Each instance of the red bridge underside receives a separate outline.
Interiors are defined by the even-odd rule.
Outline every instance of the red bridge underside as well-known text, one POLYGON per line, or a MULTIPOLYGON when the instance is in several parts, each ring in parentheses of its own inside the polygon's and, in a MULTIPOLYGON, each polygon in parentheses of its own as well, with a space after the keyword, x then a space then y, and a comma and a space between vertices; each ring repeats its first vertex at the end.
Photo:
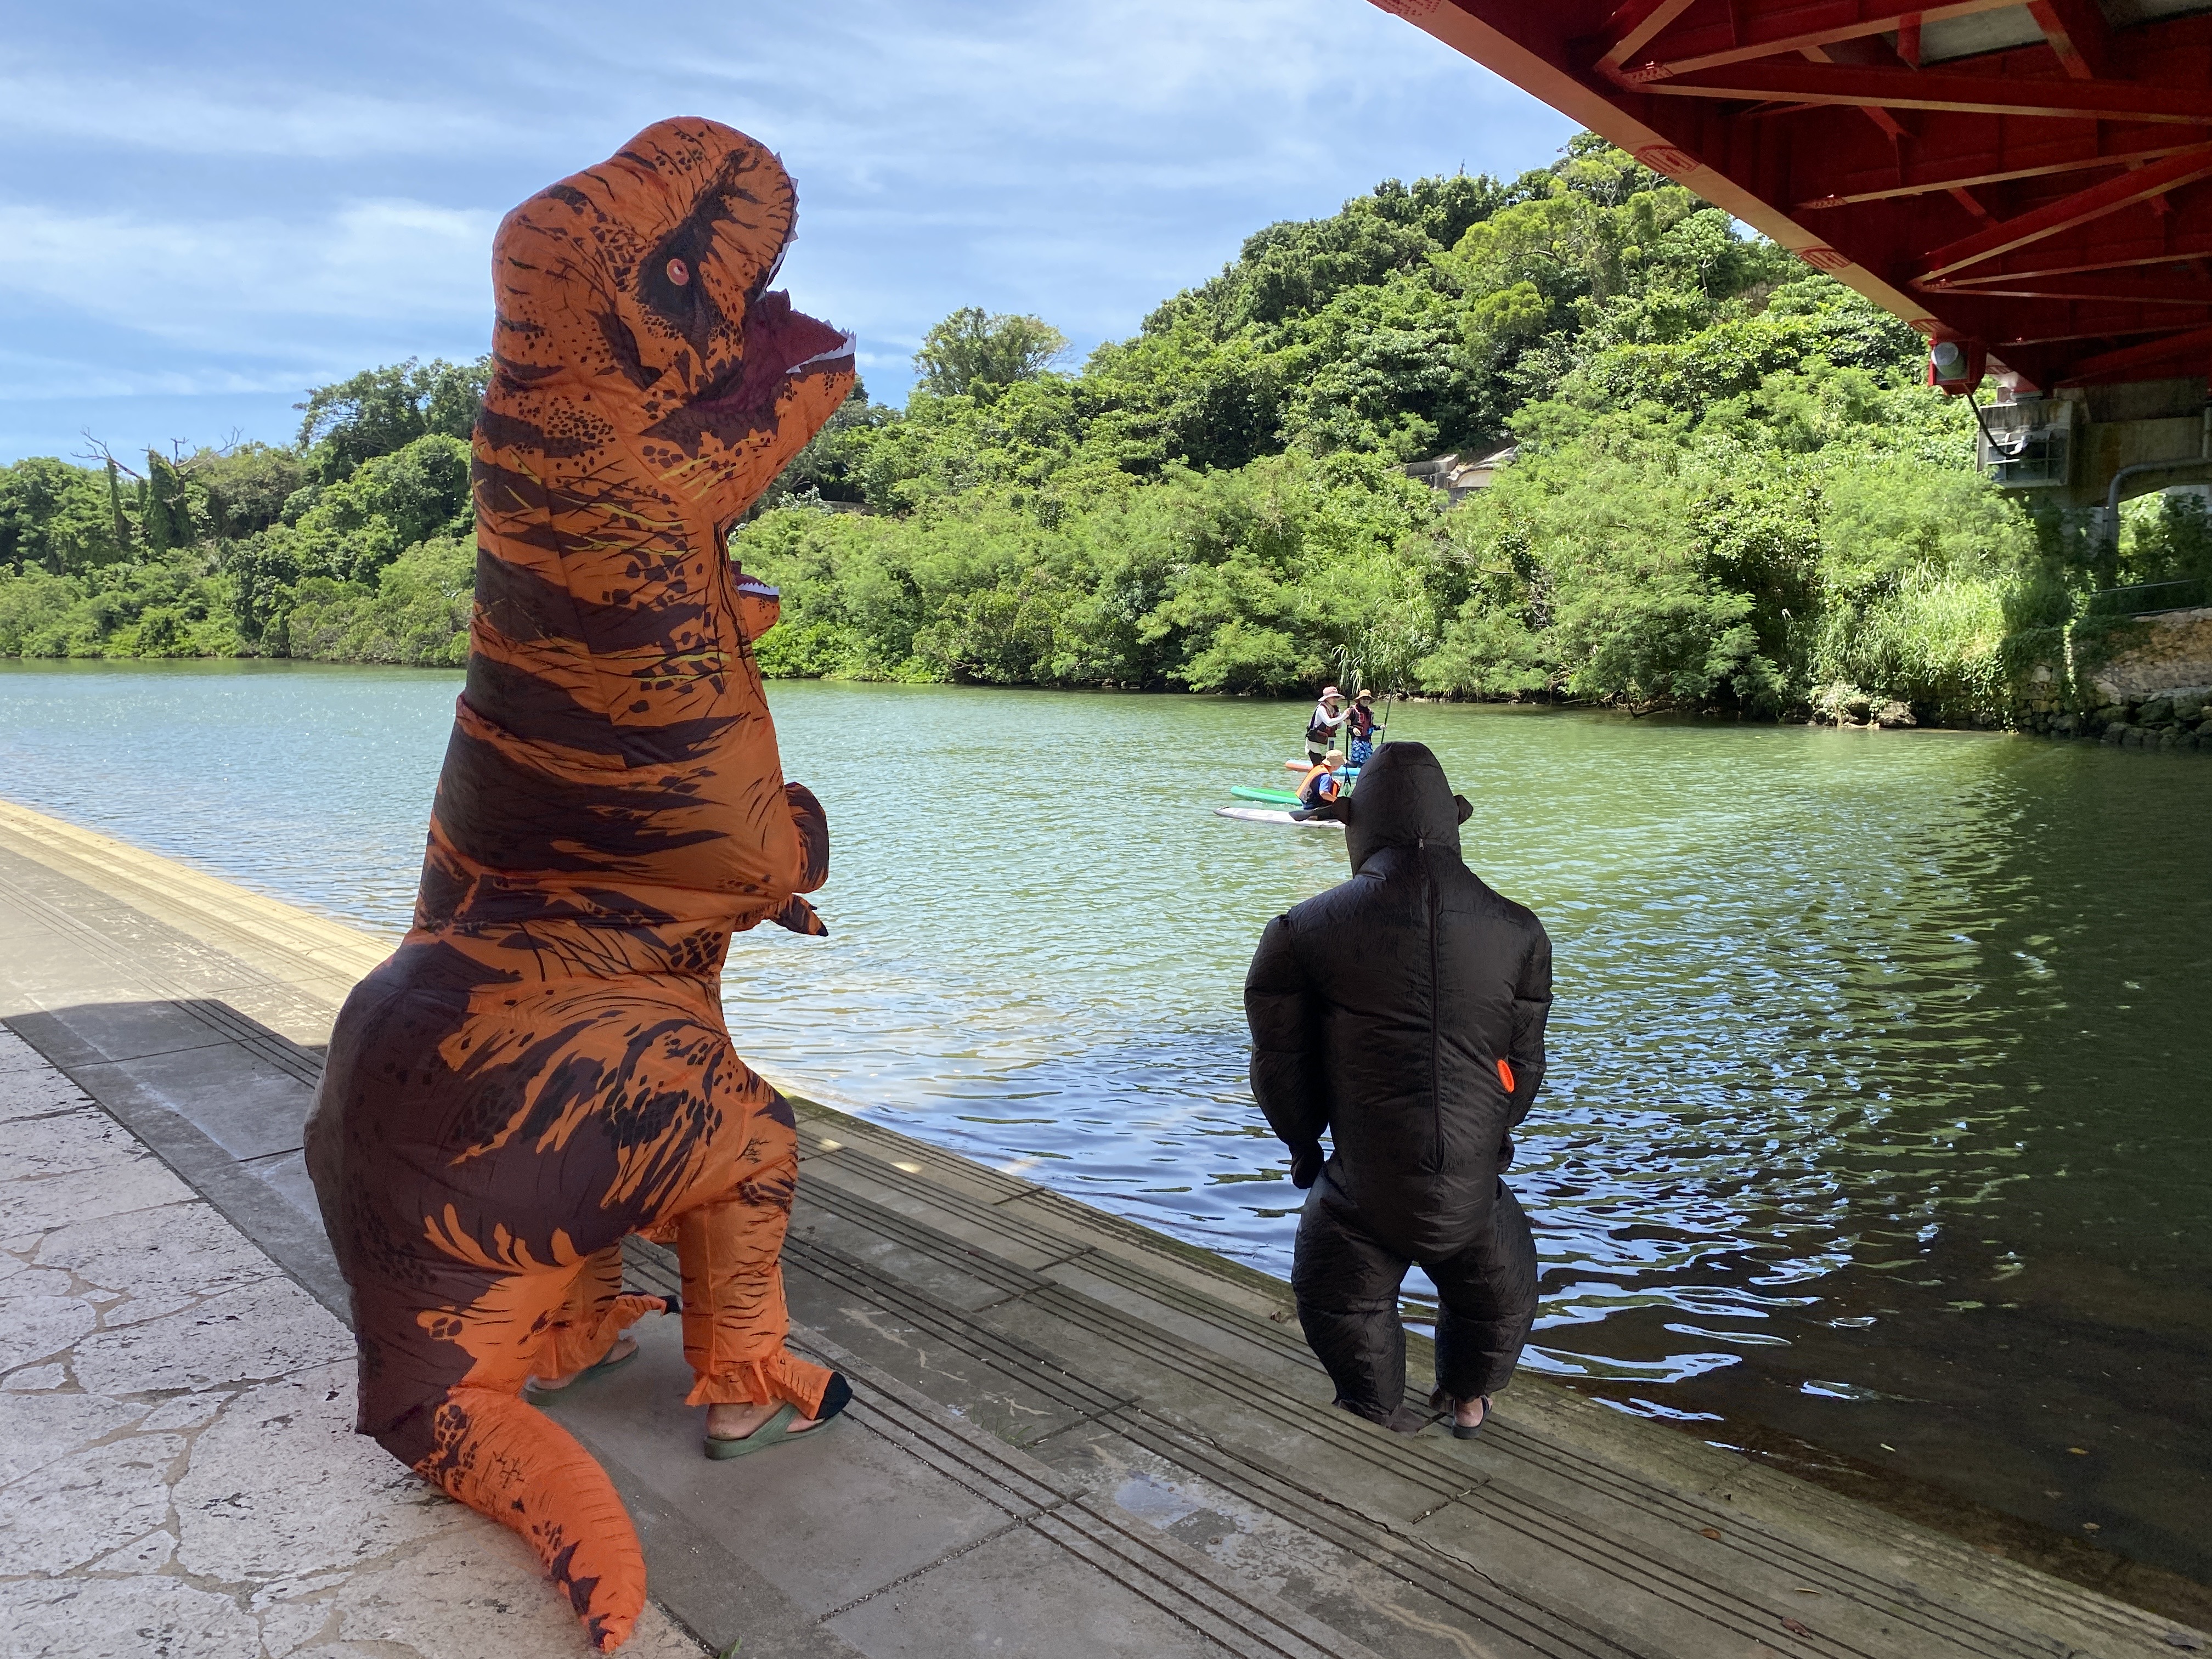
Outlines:
POLYGON ((1375 0, 1615 143, 1936 337, 1979 341, 2029 388, 2204 374, 2212 368, 2212 0, 1969 0, 1914 8, 1864 0, 1375 0))

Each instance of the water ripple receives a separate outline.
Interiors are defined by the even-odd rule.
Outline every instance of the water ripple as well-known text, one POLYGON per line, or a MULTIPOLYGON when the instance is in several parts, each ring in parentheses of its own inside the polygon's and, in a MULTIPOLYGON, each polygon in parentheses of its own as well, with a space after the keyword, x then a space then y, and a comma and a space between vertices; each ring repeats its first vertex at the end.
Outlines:
MULTIPOLYGON (((1425 706, 1396 711, 1392 733, 1431 742, 1477 811, 1464 833, 1472 865, 1546 917, 1559 963, 1551 1082, 1522 1139, 1511 1180, 1538 1226, 1545 1301, 1528 1362, 1648 1416, 1763 1426, 1973 1497, 2182 1571, 2212 1575, 2199 1516, 2212 1489, 2212 1185, 2203 1006, 2212 979, 2211 763, 2183 757, 1944 733, 1863 734, 1425 706)), ((834 825, 827 941, 757 930, 733 949, 725 994, 739 1050, 780 1082, 1274 1272, 1285 1272, 1300 1197, 1245 1088, 1241 975, 1265 919, 1343 876, 1341 838, 1212 817, 1231 783, 1276 781, 1297 741, 1298 708, 1232 701, 781 684, 772 691, 790 774, 817 789, 834 825)), ((9 796, 349 919, 391 930, 404 921, 455 681, 450 676, 270 666, 0 667, 0 787, 9 796)), ((1417 1272, 1408 1311, 1433 1314, 1417 1272)))

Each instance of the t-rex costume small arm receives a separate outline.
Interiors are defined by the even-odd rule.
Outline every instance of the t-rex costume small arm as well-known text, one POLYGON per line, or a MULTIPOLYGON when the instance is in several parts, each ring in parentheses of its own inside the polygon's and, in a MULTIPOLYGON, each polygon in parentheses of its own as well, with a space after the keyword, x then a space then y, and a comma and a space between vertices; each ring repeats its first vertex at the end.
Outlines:
POLYGON ((620 1293, 620 1242, 631 1232, 675 1241, 684 1274, 684 1338, 696 1403, 787 1401, 810 1416, 842 1396, 842 1382, 789 1352, 778 1261, 797 1176, 791 1110, 733 1052, 720 1003, 719 976, 732 933, 771 920, 804 933, 824 931, 803 897, 827 877, 828 828, 813 796, 785 781, 750 641, 775 620, 775 597, 729 562, 726 531, 843 399, 854 380, 851 341, 766 290, 793 232, 794 191, 776 158, 743 134, 700 118, 650 126, 611 159, 543 191, 507 216, 495 241, 495 369, 474 431, 479 556, 467 676, 435 799, 414 926, 395 954, 353 991, 339 1017, 307 1136, 308 1166, 353 1299, 360 1354, 360 1429, 436 1485, 527 1539, 602 1650, 620 1644, 643 1607, 644 1565, 634 1530, 606 1475, 569 1435, 519 1396, 526 1377, 568 1375, 605 1357, 623 1328, 662 1300, 620 1293))

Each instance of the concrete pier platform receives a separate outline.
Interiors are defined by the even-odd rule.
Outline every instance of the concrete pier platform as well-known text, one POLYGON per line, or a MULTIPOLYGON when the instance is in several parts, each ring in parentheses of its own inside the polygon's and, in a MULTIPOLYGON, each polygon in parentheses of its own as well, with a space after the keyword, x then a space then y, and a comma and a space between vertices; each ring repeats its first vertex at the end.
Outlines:
MULTIPOLYGON (((801 1102, 802 1186, 785 1267, 799 1346, 853 1377, 855 1405, 819 1442, 731 1464, 704 1461, 673 1320, 640 1325, 644 1358, 556 1408, 620 1485, 643 1537, 665 1640, 756 1656, 1187 1655, 1704 1659, 1800 1654, 1829 1659, 2062 1659, 2206 1650, 2203 1635, 1524 1376, 1479 1441, 1391 1435, 1333 1408, 1279 1282, 850 1115, 801 1102)), ((0 1020, 181 1183, 173 1201, 202 1206, 305 1296, 342 1317, 345 1304, 300 1164, 300 1131, 337 1001, 390 945, 96 835, 0 803, 0 1020)), ((64 1342, 41 1353, 0 1280, 0 1401, 88 1393, 64 1342)), ((157 1406, 255 1382, 213 1338, 205 1365, 161 1385, 157 1406)), ((0 1557, 0 1606, 49 1593, 59 1556, 0 1557)), ((43 1499, 38 1476, 0 1465, 0 1541, 43 1499)), ((423 1656, 487 1650, 417 1630, 382 1638, 355 1622, 348 1641, 400 1640, 423 1656)), ((304 1455, 357 1483, 393 1475, 319 1442, 304 1455)), ((487 1562, 498 1529, 457 1510, 440 1522, 487 1562)), ((633 1277, 648 1288, 674 1283, 667 1254, 633 1240, 633 1277)), ((122 1630, 55 1654, 152 1651, 122 1630)), ((39 1146, 37 1115, 3 1129, 11 1161, 39 1146)), ((272 1462, 259 1474, 274 1488, 312 1473, 272 1462)), ((198 1588, 185 1567, 164 1561, 146 1571, 198 1588)), ((518 1566, 510 1595, 545 1597, 518 1566)), ((280 1653, 339 1652, 325 1635, 280 1653)))

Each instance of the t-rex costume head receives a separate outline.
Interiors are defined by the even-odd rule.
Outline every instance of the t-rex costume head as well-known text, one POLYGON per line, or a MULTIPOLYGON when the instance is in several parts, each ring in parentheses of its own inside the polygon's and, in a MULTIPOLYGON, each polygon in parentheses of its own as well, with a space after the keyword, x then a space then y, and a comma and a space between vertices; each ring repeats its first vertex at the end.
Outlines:
MULTIPOLYGON (((708 120, 678 118, 650 126, 606 162, 550 187, 507 216, 495 242, 495 374, 476 428, 474 469, 480 556, 467 682, 433 826, 417 925, 625 916, 706 920, 699 905, 745 926, 821 880, 797 824, 820 818, 804 791, 787 808, 772 729, 748 644, 775 620, 775 593, 746 579, 725 555, 727 532, 850 391, 853 342, 765 289, 790 242, 796 207, 792 183, 773 155, 742 135, 708 120)), ((802 902, 781 918, 806 932, 815 927, 802 902)))
POLYGON ((718 980, 732 932, 771 919, 804 933, 823 931, 803 897, 827 877, 828 830, 812 795, 785 781, 750 641, 775 620, 775 596, 729 562, 728 530, 845 397, 853 382, 851 341, 765 290, 793 233, 793 184, 760 144, 712 121, 678 118, 650 126, 610 160, 541 191, 507 217, 495 242, 495 369, 475 428, 474 470, 479 555, 467 677, 434 808, 414 929, 340 1012, 307 1137, 307 1162, 352 1298, 361 1356, 361 1430, 444 1490, 524 1535, 603 1649, 624 1639, 644 1603, 644 1562, 618 1497, 588 1453, 520 1395, 526 1378, 567 1376, 604 1358, 620 1330, 663 1299, 620 1294, 621 1241, 639 1231, 678 1243, 694 1405, 780 1401, 818 1417, 842 1403, 842 1380, 790 1352, 777 1261, 798 1174, 790 1109, 731 1050, 718 980))

